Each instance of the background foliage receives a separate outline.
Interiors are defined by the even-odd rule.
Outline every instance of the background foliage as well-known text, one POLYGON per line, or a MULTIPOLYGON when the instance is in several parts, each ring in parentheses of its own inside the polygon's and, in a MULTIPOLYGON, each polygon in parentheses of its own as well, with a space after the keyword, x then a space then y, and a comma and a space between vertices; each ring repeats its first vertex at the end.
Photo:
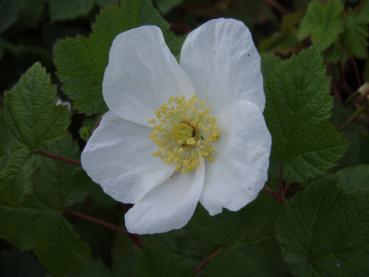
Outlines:
POLYGON ((369 109, 369 67, 368 50, 369 0, 293 0, 240 1, 235 0, 137 0, 0 0, 0 276, 157 276, 361 276, 369 276, 369 109), (138 237, 127 233, 123 227, 123 214, 130 206, 114 201, 87 177, 79 165, 79 154, 106 107, 101 96, 101 83, 112 39, 120 32, 148 23, 160 26, 172 51, 177 55, 187 32, 209 19, 218 17, 233 17, 242 20, 249 26, 262 56, 266 98, 265 117, 273 138, 271 164, 268 184, 255 201, 237 213, 228 212, 212 217, 199 205, 193 218, 185 228, 164 234, 138 237))

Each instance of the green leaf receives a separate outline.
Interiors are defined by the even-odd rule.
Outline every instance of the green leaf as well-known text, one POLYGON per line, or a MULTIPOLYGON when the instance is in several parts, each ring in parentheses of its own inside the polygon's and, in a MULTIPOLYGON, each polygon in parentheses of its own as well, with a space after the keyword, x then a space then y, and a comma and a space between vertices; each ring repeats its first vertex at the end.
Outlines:
POLYGON ((196 236, 218 246, 221 245, 228 245, 235 246, 245 244, 250 244, 270 238, 273 228, 274 221, 281 209, 281 205, 274 199, 267 195, 261 194, 257 199, 244 208, 237 212, 224 211, 218 215, 210 217, 208 213, 203 208, 199 207, 196 213, 187 228, 191 231, 191 236, 196 236))
POLYGON ((221 250, 219 254, 209 262, 209 264, 200 272, 199 276, 217 276, 221 277, 234 276, 256 276, 261 277, 278 276, 285 277, 290 275, 286 266, 283 261, 277 244, 274 238, 254 244, 246 245, 240 247, 221 250))
POLYGON ((104 264, 101 260, 90 258, 91 259, 87 259, 85 263, 83 263, 81 267, 77 271, 70 275, 72 277, 106 277, 113 276, 110 271, 104 264))
POLYGON ((135 276, 139 277, 160 276, 190 276, 191 274, 192 268, 188 266, 180 256, 172 252, 168 251, 168 247, 160 241, 152 243, 146 241, 143 250, 137 249, 127 237, 116 237, 113 247, 113 253, 112 276, 135 276))
POLYGON ((347 143, 328 121, 331 114, 332 100, 329 94, 329 81, 325 74, 325 68, 322 63, 322 59, 317 49, 312 48, 302 51, 288 60, 279 62, 264 60, 264 69, 266 96, 266 105, 265 114, 268 127, 271 132, 273 140, 272 151, 272 163, 280 163, 287 178, 291 181, 305 181, 309 178, 323 174, 329 169, 335 165, 337 161, 343 154, 347 143))
POLYGON ((121 6, 113 6, 105 8, 96 19, 96 23, 92 27, 93 31, 89 38, 83 37, 67 38, 58 42, 54 49, 54 59, 57 69, 57 74, 63 85, 63 90, 73 100, 74 108, 81 112, 89 114, 102 113, 106 111, 106 106, 103 100, 102 93, 102 83, 104 71, 108 61, 108 55, 111 44, 116 35, 120 33, 139 26, 150 24, 159 26, 162 30, 166 38, 167 43, 171 47, 175 54, 179 53, 180 45, 180 40, 173 35, 170 30, 168 25, 154 8, 149 0, 128 0, 122 2, 121 6))
POLYGON ((23 276, 32 277, 36 277, 45 276, 45 271, 41 265, 40 265, 32 254, 27 252, 21 253, 12 248, 9 252, 4 250, 0 251, 0 276, 5 277, 25 277, 23 276))
POLYGON ((344 18, 344 23, 345 29, 343 35, 343 42, 344 46, 348 51, 352 55, 358 58, 365 58, 369 55, 367 49, 369 44, 368 43, 369 34, 368 27, 369 19, 364 20, 354 12, 350 11, 344 18))
POLYGON ((32 165, 31 152, 23 147, 11 150, 7 157, 7 161, 3 168, 0 172, 0 203, 4 203, 10 205, 15 205, 19 204, 27 193, 31 192, 32 188, 32 183, 31 179, 32 171, 32 165))
POLYGON ((353 194, 344 193, 336 184, 338 180, 336 177, 330 177, 310 186, 295 196, 288 204, 283 215, 276 221, 276 234, 285 260, 294 274, 298 276, 365 276, 369 275, 369 239, 368 235, 369 229, 369 209, 368 194, 359 193, 353 194))
POLYGON ((87 245, 81 241, 77 233, 74 232, 72 226, 62 217, 60 213, 49 209, 34 197, 28 197, 20 207, 12 207, 4 205, 0 205, 0 237, 10 242, 22 251, 33 249, 38 258, 45 267, 53 274, 61 276, 78 268, 83 261, 90 254, 87 245))
POLYGON ((339 182, 338 184, 345 192, 352 193, 369 193, 369 165, 357 165, 355 166, 349 167, 341 170, 336 173, 339 178, 339 182))
POLYGON ((27 146, 32 150, 36 150, 47 146, 54 142, 64 135, 69 124, 69 117, 68 110, 62 105, 56 106, 56 88, 51 84, 49 76, 39 63, 36 63, 23 75, 18 83, 9 91, 5 94, 5 115, 7 123, 15 136, 19 141, 27 146))
POLYGON ((16 22, 17 18, 17 8, 16 1, 14 0, 2 0, 0 4, 0 34, 7 30, 10 27, 16 22))
POLYGON ((300 21, 302 17, 302 11, 296 11, 298 12, 291 13, 283 16, 281 26, 281 30, 275 33, 271 36, 265 39, 260 42, 260 50, 266 52, 272 51, 278 53, 284 54, 288 54, 293 48, 297 47, 300 43, 297 38, 297 28, 296 26, 300 21))
POLYGON ((324 3, 319 0, 314 0, 310 2, 310 3, 300 26, 298 34, 300 41, 310 35, 312 43, 318 46, 321 50, 325 50, 327 48, 336 41, 339 34, 343 32, 344 27, 342 13, 344 8, 341 0, 329 0, 324 3))
MULTIPOLYGON (((42 164, 36 170, 33 175, 34 189, 39 200, 40 200, 48 207, 56 210, 71 206, 76 203, 83 201, 87 195, 88 191, 88 184, 92 184, 90 180, 81 168, 66 163, 62 161, 53 160, 46 158, 42 158, 42 164)), ((67 137, 48 149, 53 154, 74 159, 79 159, 79 152, 78 145, 75 144, 70 137, 67 137)))
POLYGON ((31 1, 27 0, 4 0, 0 2, 0 34, 2 33, 14 25, 26 29, 36 27, 39 21, 43 8, 43 0, 35 0, 31 1))
POLYGON ((94 5, 95 0, 72 0, 74 1, 66 0, 49 0, 49 6, 50 18, 52 22, 66 20, 70 20, 78 18, 78 17, 87 15, 92 9, 94 5))
POLYGON ((167 13, 175 7, 182 3, 184 1, 182 0, 156 0, 155 2, 158 8, 161 12, 165 14, 167 13))

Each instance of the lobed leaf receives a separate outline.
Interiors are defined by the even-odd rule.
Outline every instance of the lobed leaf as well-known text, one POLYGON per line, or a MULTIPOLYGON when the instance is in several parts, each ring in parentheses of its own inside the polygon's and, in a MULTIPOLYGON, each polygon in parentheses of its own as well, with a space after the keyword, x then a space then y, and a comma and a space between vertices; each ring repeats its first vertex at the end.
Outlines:
POLYGON ((114 38, 120 33, 139 26, 150 24, 159 26, 162 30, 166 38, 167 43, 171 47, 175 54, 179 53, 180 42, 170 31, 169 26, 154 8, 149 0, 128 0, 123 2, 120 6, 113 6, 105 8, 98 16, 95 23, 92 27, 93 31, 89 38, 81 37, 69 38, 59 41, 54 49, 54 59, 57 69, 57 74, 63 85, 64 92, 73 100, 74 108, 81 112, 88 114, 102 113, 106 111, 106 107, 102 95, 102 83, 104 71, 108 61, 108 55, 111 44, 114 38))
POLYGON ((339 34, 342 33, 344 28, 343 23, 343 19, 342 15, 344 7, 341 0, 331 0, 323 2, 319 0, 314 0, 310 2, 305 15, 301 23, 300 28, 298 34, 299 39, 304 39, 310 35, 312 43, 317 46, 322 50, 324 50, 334 43, 337 39, 339 34))
POLYGON ((87 245, 81 241, 77 233, 74 232, 72 227, 62 216, 59 212, 50 210, 41 202, 31 196, 23 202, 21 206, 15 207, 4 205, 0 205, 0 237, 10 242, 22 251, 33 249, 38 258, 49 271, 54 274, 60 276, 72 271, 80 266, 83 260, 90 254, 87 245))
POLYGON ((5 106, 5 115, 6 121, 12 132, 19 142, 25 145, 31 150, 35 151, 41 148, 46 147, 56 141, 65 134, 69 123, 69 117, 68 110, 62 105, 56 105, 56 89, 51 83, 49 76, 39 63, 35 63, 21 78, 17 84, 12 89, 6 93, 4 102, 5 106))
POLYGON ((347 194, 337 185, 338 177, 330 177, 314 184, 299 193, 291 200, 283 213, 276 223, 276 236, 282 250, 283 257, 294 274, 300 276, 367 276, 369 272, 369 239, 368 235, 369 229, 369 209, 368 194, 359 193, 353 194, 347 194))
POLYGON ((268 127, 271 132, 273 140, 272 149, 272 159, 274 163, 280 163, 284 170, 288 179, 292 181, 305 181, 309 178, 321 175, 336 164, 337 160, 343 155, 347 143, 328 121, 331 114, 332 100, 329 94, 329 81, 325 74, 325 70, 319 53, 315 48, 310 48, 299 53, 286 61, 280 61, 266 57, 263 64, 265 77, 266 103, 265 115, 268 127))

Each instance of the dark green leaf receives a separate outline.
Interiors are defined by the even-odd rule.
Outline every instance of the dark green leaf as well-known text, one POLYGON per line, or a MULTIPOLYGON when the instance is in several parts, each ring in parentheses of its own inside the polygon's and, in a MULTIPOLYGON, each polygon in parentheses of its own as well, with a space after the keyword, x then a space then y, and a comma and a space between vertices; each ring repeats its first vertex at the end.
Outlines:
POLYGON ((335 165, 338 159, 343 155, 346 145, 345 141, 327 120, 331 116, 332 100, 329 94, 329 83, 320 55, 316 49, 312 48, 304 51, 286 61, 272 63, 266 59, 264 69, 266 95, 267 99, 265 113, 268 127, 271 132, 273 141, 272 148, 272 158, 274 162, 282 164, 287 178, 293 181, 303 181, 322 174, 335 165))
POLYGON ((92 9, 94 5, 95 0, 72 0, 74 1, 66 0, 49 0, 49 4, 50 16, 51 21, 55 21, 70 20, 78 18, 78 17, 87 15, 92 9))
POLYGON ((22 147, 18 147, 20 148, 13 149, 6 158, 7 158, 6 163, 0 172, 0 203, 4 203, 10 205, 16 205, 20 203, 23 199, 26 194, 31 192, 32 188, 32 183, 31 179, 32 171, 32 162, 31 153, 26 149, 22 147))
POLYGON ((358 166, 354 166, 346 168, 337 172, 337 176, 339 177, 339 183, 338 185, 345 191, 349 193, 369 193, 369 165, 356 165, 358 166))
MULTIPOLYGON (((45 205, 52 209, 60 209, 71 206, 76 203, 83 201, 87 195, 88 191, 88 185, 91 181, 80 167, 68 164, 62 161, 58 161, 46 158, 43 158, 42 163, 33 174, 34 189, 37 196, 45 205)), ((52 154, 74 159, 79 159, 79 150, 77 145, 68 137, 67 137, 48 149, 52 154)))
POLYGON ((49 76, 39 63, 36 63, 22 76, 18 83, 11 90, 6 93, 5 100, 5 114, 7 123, 18 140, 33 150, 45 147, 49 145, 57 140, 66 133, 66 129, 69 124, 69 119, 68 110, 62 105, 56 105, 56 88, 51 84, 49 76))
POLYGON ((343 32, 343 20, 342 13, 344 8, 341 0, 330 0, 326 1, 314 0, 310 2, 310 3, 301 24, 298 35, 300 39, 303 39, 310 35, 312 43, 317 46, 323 51, 335 42, 339 34, 343 32))
POLYGON ((367 14, 367 19, 363 20, 360 16, 355 13, 351 11, 344 17, 344 23, 345 29, 343 35, 343 42, 344 46, 348 51, 352 55, 358 58, 366 58, 368 55, 368 50, 367 52, 369 33, 368 28, 369 18, 367 14))
POLYGON ((179 53, 180 42, 171 32, 168 25, 154 8, 149 0, 128 0, 122 2, 121 6, 114 6, 108 7, 102 11, 96 19, 96 23, 92 26, 93 32, 89 38, 82 37, 70 38, 65 39, 58 42, 54 50, 54 61, 57 67, 57 73, 59 78, 62 82, 64 91, 72 98, 74 106, 77 110, 88 114, 101 113, 106 112, 106 106, 103 100, 102 93, 102 83, 104 71, 108 61, 108 55, 111 44, 116 35, 132 28, 144 25, 151 24, 159 26, 165 35, 168 45, 171 47, 175 54, 179 53))
POLYGON ((368 194, 359 193, 353 194, 346 194, 336 185, 338 178, 330 177, 308 187, 289 202, 284 213, 276 222, 276 235, 283 252, 283 256, 293 273, 299 276, 367 276, 369 272, 369 239, 368 235, 369 229, 369 209, 368 194))
POLYGON ((33 249, 38 258, 45 267, 52 273, 56 275, 63 275, 74 270, 79 267, 81 263, 89 254, 88 248, 86 244, 80 240, 78 234, 74 232, 72 227, 58 212, 50 210, 42 203, 33 197, 29 197, 20 207, 12 207, 4 205, 0 205, 0 237, 7 240, 21 250, 28 250, 33 249))
POLYGON ((283 277, 290 276, 287 267, 284 263, 277 245, 274 239, 269 239, 261 242, 249 245, 244 245, 236 248, 224 249, 214 258, 210 262, 201 272, 198 276, 217 276, 221 277, 236 276, 256 276, 260 277, 279 276, 283 277))

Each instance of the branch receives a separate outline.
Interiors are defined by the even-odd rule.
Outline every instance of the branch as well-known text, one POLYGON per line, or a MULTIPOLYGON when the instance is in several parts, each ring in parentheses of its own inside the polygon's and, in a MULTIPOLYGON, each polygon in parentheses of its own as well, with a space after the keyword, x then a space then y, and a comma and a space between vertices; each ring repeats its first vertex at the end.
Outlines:
POLYGON ((365 109, 365 105, 362 106, 353 113, 345 122, 338 127, 338 130, 341 131, 354 121, 365 109))
POLYGON ((264 190, 264 192, 268 194, 274 198, 280 203, 283 203, 284 202, 282 197, 276 192, 269 187, 267 186, 265 186, 263 190, 264 190))
POLYGON ((143 244, 139 237, 136 235, 128 233, 127 231, 122 228, 104 221, 88 215, 79 212, 71 209, 69 208, 64 208, 63 212, 74 217, 85 221, 90 222, 108 229, 121 234, 128 235, 129 239, 136 245, 136 247, 142 250, 143 248, 143 244))
POLYGON ((44 150, 37 150, 35 153, 52 159, 65 162, 66 163, 77 166, 81 166, 81 162, 77 160, 69 159, 71 158, 62 157, 46 151, 44 150))
POLYGON ((215 257, 221 253, 222 248, 217 248, 212 252, 199 264, 194 268, 193 273, 195 274, 199 272, 215 257))

